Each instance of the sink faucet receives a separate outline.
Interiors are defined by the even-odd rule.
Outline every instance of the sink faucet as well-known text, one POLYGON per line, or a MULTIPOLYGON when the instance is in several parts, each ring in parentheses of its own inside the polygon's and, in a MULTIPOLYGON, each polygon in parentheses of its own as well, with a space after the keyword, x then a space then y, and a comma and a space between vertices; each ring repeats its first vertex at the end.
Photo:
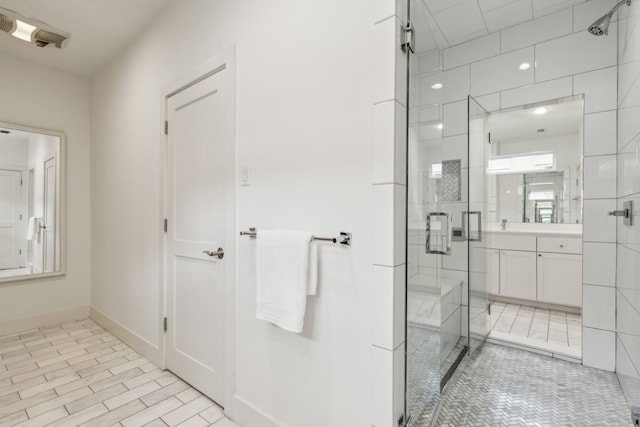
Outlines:
POLYGON ((501 230, 506 230, 507 219, 506 221, 506 219, 502 219, 501 224, 501 230))

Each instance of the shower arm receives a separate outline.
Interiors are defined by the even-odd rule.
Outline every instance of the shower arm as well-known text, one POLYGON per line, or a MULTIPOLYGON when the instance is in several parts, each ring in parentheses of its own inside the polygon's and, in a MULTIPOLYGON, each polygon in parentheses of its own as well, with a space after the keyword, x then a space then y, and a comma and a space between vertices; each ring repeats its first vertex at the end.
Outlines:
POLYGON ((621 0, 621 1, 617 3, 614 7, 607 15, 612 16, 615 11, 624 4, 625 4, 628 6, 630 6, 631 0, 621 0))

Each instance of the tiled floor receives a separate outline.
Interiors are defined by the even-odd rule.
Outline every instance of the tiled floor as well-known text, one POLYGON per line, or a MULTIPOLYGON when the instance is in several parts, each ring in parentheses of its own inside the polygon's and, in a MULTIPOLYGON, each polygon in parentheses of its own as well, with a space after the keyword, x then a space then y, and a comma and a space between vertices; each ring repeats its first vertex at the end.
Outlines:
POLYGON ((142 426, 196 426, 239 427, 225 416, 220 407, 171 373, 157 368, 89 319, 85 319, 0 338, 0 426, 7 427, 14 426, 29 427, 46 426, 117 426, 121 427, 142 426))
POLYGON ((615 374, 608 372, 508 347, 486 343, 479 350, 463 360, 441 395, 441 409, 437 424, 442 427, 485 426, 608 426, 614 427, 631 425, 629 411, 615 374))
POLYGON ((557 352, 564 355, 579 359, 581 355, 581 318, 579 314, 568 313, 560 311, 541 309, 522 305, 493 302, 491 306, 491 314, 492 330, 490 338, 495 338, 552 352, 557 352))

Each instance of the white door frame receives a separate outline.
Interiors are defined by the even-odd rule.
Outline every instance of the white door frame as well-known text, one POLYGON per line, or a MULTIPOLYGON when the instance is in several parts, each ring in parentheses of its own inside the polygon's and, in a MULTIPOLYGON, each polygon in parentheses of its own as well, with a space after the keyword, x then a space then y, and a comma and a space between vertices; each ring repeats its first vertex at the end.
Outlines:
MULTIPOLYGON (((225 315, 224 344, 225 348, 224 367, 224 403, 226 407, 235 392, 235 315, 237 256, 236 215, 237 175, 236 171, 237 159, 236 132, 236 61, 235 48, 231 48, 220 56, 214 57, 187 72, 181 77, 163 87, 161 97, 163 121, 168 117, 167 104, 168 98, 214 74, 224 71, 226 92, 221 94, 223 105, 229 107, 224 109, 225 116, 222 121, 228 124, 223 132, 227 147, 226 193, 227 207, 225 214, 227 227, 225 234, 225 270, 225 315)), ((157 322, 160 336, 160 367, 166 370, 167 364, 166 355, 167 341, 163 326, 164 320, 168 313, 167 300, 168 288, 166 270, 166 235, 161 226, 160 233, 162 244, 160 259, 162 285, 160 289, 160 317, 157 322)), ((161 180, 163 191, 161 195, 161 217, 158 223, 163 224, 168 213, 166 204, 167 196, 168 138, 162 130, 161 166, 161 180)), ((164 130, 164 126, 161 122, 157 128, 164 130)))
MULTIPOLYGON (((43 178, 44 182, 43 187, 43 220, 46 226, 46 217, 49 212, 48 211, 47 203, 49 196, 47 186, 48 181, 47 176, 47 165, 53 162, 54 174, 54 179, 57 179, 54 183, 54 190, 57 194, 58 189, 57 176, 57 163, 55 155, 44 160, 43 165, 43 178)), ((54 194, 53 203, 53 225, 54 229, 53 238, 53 255, 54 259, 53 270, 55 273, 58 255, 57 242, 57 234, 58 214, 57 209, 56 194, 54 194)), ((50 243, 46 235, 47 229, 41 230, 43 238, 42 241, 42 271, 46 273, 45 269, 48 261, 47 256, 47 247, 50 243)))

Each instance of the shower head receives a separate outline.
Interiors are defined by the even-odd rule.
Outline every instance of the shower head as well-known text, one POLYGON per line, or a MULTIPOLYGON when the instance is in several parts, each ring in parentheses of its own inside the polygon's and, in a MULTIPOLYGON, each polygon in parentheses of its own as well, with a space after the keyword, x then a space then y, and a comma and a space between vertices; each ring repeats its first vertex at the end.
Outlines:
POLYGON ((608 35, 608 29, 612 15, 620 6, 626 3, 627 6, 629 6, 632 0, 622 0, 610 11, 606 14, 601 17, 592 24, 588 29, 590 33, 597 36, 608 35))
POLYGON ((597 36, 608 35, 608 29, 613 12, 611 12, 596 20, 587 30, 592 34, 597 36))

